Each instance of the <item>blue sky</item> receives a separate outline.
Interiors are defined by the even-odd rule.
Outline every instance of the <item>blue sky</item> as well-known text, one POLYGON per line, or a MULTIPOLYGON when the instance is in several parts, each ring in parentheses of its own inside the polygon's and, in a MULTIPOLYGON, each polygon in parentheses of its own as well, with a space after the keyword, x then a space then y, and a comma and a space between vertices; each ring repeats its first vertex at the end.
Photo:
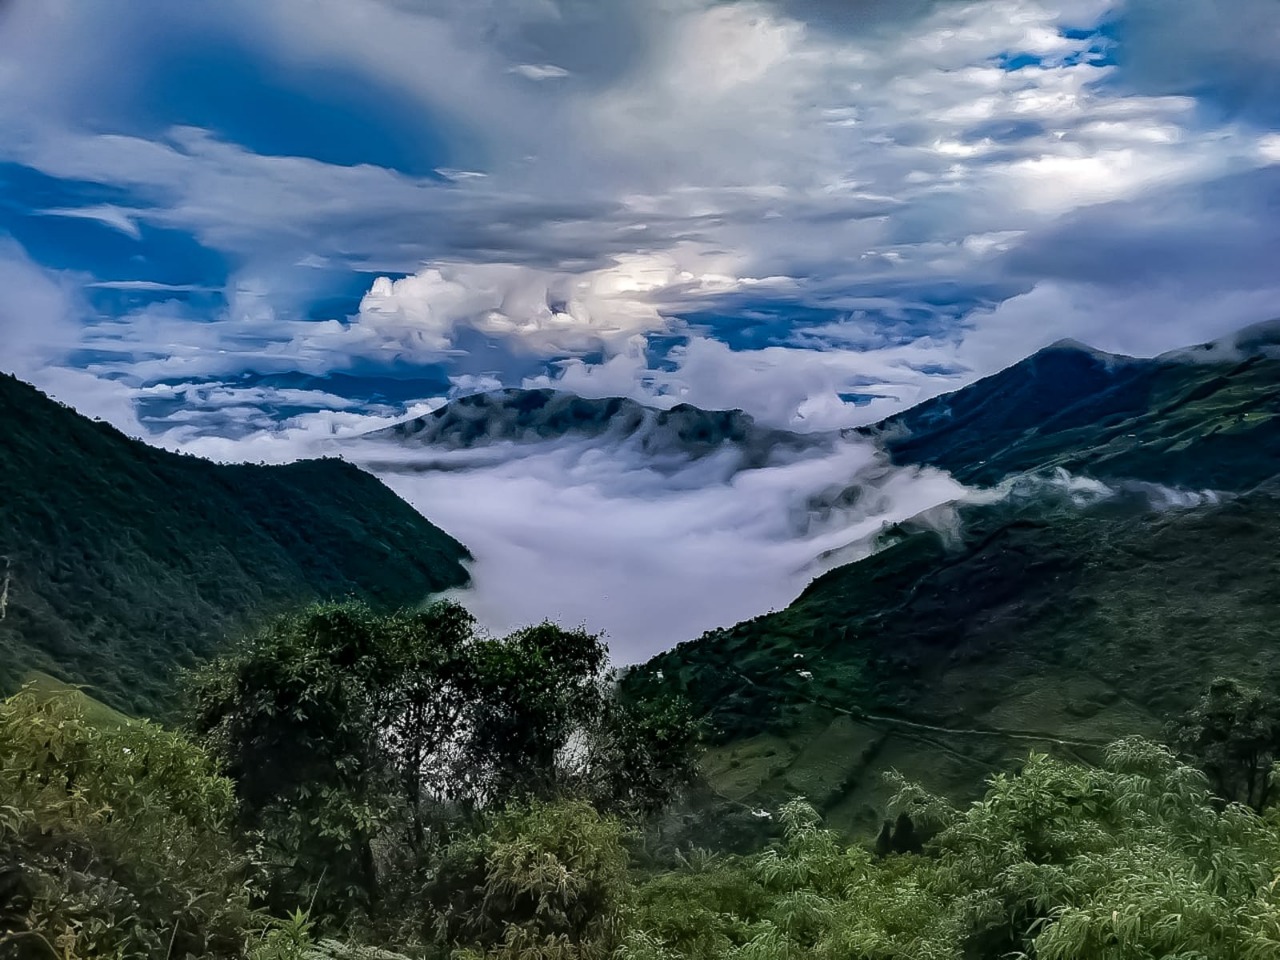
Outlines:
POLYGON ((1153 354, 1280 314, 1280 3, 1264 0, 231 0, 182 5, 166 0, 9 0, 0 18, 0 364, 86 411, 173 446, 257 458, 266 440, 358 431, 420 402, 504 384, 552 384, 586 393, 746 409, 767 422, 809 430, 863 423, 989 372, 1066 335, 1112 350, 1153 354))

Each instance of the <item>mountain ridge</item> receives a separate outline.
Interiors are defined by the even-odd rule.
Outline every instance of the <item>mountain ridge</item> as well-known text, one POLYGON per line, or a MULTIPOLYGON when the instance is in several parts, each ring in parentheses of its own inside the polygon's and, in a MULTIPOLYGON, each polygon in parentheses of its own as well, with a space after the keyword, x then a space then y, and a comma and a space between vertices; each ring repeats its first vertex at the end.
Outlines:
POLYGON ((1015 769, 1030 747, 1089 760, 1093 746, 1133 733, 1159 737, 1166 722, 1191 706, 1213 676, 1233 673, 1261 686, 1280 684, 1280 650, 1270 628, 1280 606, 1280 361, 1270 356, 1267 326, 1231 340, 1261 345, 1248 356, 1200 361, 1114 357, 1071 342, 1053 345, 999 372, 857 433, 883 444, 896 464, 939 466, 978 489, 973 498, 882 531, 876 553, 818 576, 788 607, 685 642, 636 669, 627 682, 667 686, 690 698, 715 731, 705 770, 723 803, 768 807, 798 793, 809 798, 842 830, 874 832, 891 791, 881 777, 893 769, 952 799, 972 799, 992 771, 1015 769), (1197 496, 1155 495, 1169 489, 1219 491, 1197 496))
POLYGON ((1244 491, 1280 473, 1280 358, 1258 350, 1245 357, 1193 363, 1165 356, 1149 359, 1120 357, 1058 343, 953 393, 942 395, 859 432, 883 443, 895 463, 926 464, 946 469, 965 483, 991 485, 1012 474, 1055 467, 1100 479, 1137 479, 1183 487, 1244 491))
POLYGON ((419 602, 429 593, 465 584, 467 549, 419 515, 370 474, 337 459, 303 461, 283 466, 225 465, 160 450, 86 418, 13 377, 0 375, 0 557, 8 557, 10 584, 5 618, 0 623, 0 684, 11 688, 29 671, 43 671, 66 681, 89 684, 100 699, 130 711, 161 712, 171 692, 166 678, 174 665, 188 665, 212 652, 217 643, 259 617, 317 599, 354 596, 384 607, 419 602))
POLYGON ((697 459, 731 448, 743 456, 743 467, 764 466, 779 449, 797 452, 831 442, 831 435, 806 435, 760 425, 742 409, 708 410, 684 403, 663 409, 622 397, 588 398, 547 388, 507 388, 460 397, 426 414, 365 434, 362 439, 453 451, 474 449, 504 443, 519 445, 550 441, 582 439, 632 445, 642 455, 658 459, 674 457, 697 459))

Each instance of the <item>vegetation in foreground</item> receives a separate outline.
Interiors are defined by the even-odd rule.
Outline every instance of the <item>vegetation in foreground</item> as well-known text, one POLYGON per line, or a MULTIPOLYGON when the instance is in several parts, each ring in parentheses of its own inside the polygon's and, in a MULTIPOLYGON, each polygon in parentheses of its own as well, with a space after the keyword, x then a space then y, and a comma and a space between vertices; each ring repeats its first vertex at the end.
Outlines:
POLYGON ((324 606, 282 620, 190 677, 190 726, 184 734, 105 713, 89 718, 83 695, 31 686, 0 705, 0 958, 218 958, 274 959, 419 957, 434 960, 789 960, 803 957, 882 960, 984 960, 1017 955, 1046 960, 1144 960, 1159 957, 1259 960, 1280 955, 1280 811, 1274 804, 1280 709, 1273 697, 1233 681, 1218 681, 1169 735, 1208 775, 1157 743, 1132 737, 1112 744, 1094 766, 1032 753, 1017 771, 993 777, 982 800, 958 807, 900 778, 885 828, 873 846, 828 830, 813 807, 797 797, 771 813, 781 834, 765 848, 735 856, 701 850, 673 827, 679 796, 694 787, 696 730, 683 704, 613 683, 599 638, 543 624, 500 639, 479 635, 465 610, 449 605, 383 616, 359 605, 324 606))

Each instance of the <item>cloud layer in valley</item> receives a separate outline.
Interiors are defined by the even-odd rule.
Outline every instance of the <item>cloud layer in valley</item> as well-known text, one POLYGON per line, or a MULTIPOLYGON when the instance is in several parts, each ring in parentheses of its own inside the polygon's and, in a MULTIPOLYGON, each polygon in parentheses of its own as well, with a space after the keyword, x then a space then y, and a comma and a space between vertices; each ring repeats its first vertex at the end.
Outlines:
POLYGON ((786 606, 824 566, 819 557, 836 550, 845 562, 867 554, 881 528, 962 495, 965 489, 940 471, 892 468, 871 443, 842 441, 804 456, 788 455, 763 468, 739 470, 734 449, 661 471, 634 446, 571 440, 442 453, 372 441, 342 445, 345 456, 370 467, 399 494, 469 546, 476 559, 474 585, 460 596, 490 630, 503 631, 546 618, 607 633, 615 661, 634 662, 708 630, 786 606))

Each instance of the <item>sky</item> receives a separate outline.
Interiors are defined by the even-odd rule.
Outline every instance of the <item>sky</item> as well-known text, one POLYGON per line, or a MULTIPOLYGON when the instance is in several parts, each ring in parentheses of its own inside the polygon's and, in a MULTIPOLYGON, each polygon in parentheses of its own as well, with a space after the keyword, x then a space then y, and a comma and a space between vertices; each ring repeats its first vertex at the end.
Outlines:
POLYGON ((81 410, 162 445, 226 459, 285 460, 460 394, 518 384, 747 411, 766 424, 806 432, 865 424, 994 371, 1064 336, 1117 352, 1153 355, 1280 315, 1280 1, 1261 0, 224 0, 213 5, 154 0, 0 0, 0 364, 81 410))

